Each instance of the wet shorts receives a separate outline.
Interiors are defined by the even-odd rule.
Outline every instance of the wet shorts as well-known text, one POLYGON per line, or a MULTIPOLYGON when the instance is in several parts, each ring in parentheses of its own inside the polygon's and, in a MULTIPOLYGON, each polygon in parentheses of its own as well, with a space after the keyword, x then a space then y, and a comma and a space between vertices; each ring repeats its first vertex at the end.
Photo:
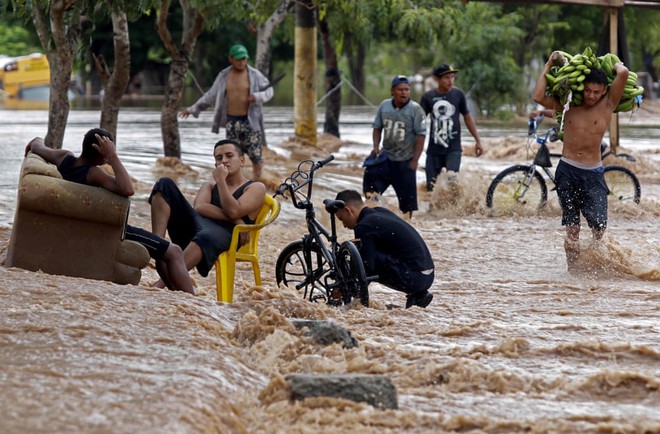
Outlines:
POLYGON ((389 159, 382 163, 366 167, 363 179, 363 191, 365 194, 369 192, 376 192, 380 194, 386 191, 391 184, 397 195, 400 210, 404 213, 418 210, 416 180, 416 173, 410 167, 411 160, 401 161, 393 161, 389 159))
POLYGON ((458 150, 459 151, 453 151, 443 155, 435 155, 427 154, 425 170, 426 174, 427 190, 431 192, 438 176, 444 167, 448 171, 459 172, 461 163, 462 151, 458 150))
POLYGON ((598 230, 605 230, 607 225, 608 195, 609 191, 604 178, 604 167, 588 170, 578 168, 560 160, 556 171, 555 178, 559 200, 563 212, 562 225, 578 226, 580 222, 580 211, 584 215, 590 228, 598 230))
POLYGON ((234 224, 230 222, 213 220, 199 215, 190 204, 179 189, 174 181, 168 178, 161 178, 155 184, 149 199, 150 204, 155 193, 160 193, 170 207, 170 215, 167 227, 167 231, 171 240, 183 249, 187 247, 189 243, 193 242, 199 246, 203 254, 203 259, 195 266, 202 276, 206 277, 213 266, 219 254, 229 248, 234 224))
POLYGON ((227 139, 232 139, 238 141, 242 149, 249 157, 253 164, 258 164, 263 162, 261 144, 262 140, 262 136, 260 132, 253 129, 250 124, 246 116, 231 116, 227 115, 227 123, 225 126, 227 139))
POLYGON ((125 239, 137 242, 145 247, 153 259, 158 260, 162 259, 170 245, 169 241, 158 236, 146 230, 128 225, 127 224, 125 232, 125 239))

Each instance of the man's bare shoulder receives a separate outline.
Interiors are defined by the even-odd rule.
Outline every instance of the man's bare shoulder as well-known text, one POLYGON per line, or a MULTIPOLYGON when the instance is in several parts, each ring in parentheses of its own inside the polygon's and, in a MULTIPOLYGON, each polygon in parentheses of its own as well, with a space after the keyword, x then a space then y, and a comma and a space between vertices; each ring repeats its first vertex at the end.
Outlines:
POLYGON ((252 193, 265 195, 267 190, 265 184, 259 181, 253 181, 251 184, 246 187, 245 191, 249 191, 252 193))

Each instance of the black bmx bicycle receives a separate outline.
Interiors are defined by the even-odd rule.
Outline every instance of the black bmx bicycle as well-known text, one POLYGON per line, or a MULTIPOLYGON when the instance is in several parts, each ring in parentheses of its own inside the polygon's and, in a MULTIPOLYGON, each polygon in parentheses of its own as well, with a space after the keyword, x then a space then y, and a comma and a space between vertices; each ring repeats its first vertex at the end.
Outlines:
POLYGON ((315 172, 333 160, 335 156, 331 155, 325 159, 316 163, 311 160, 302 161, 296 170, 277 189, 275 196, 288 194, 295 208, 305 210, 307 229, 301 240, 295 241, 284 248, 278 257, 276 264, 276 281, 302 292, 304 298, 314 302, 324 301, 333 306, 348 304, 356 297, 363 305, 368 306, 369 299, 368 284, 377 277, 367 277, 359 250, 352 241, 338 242, 336 228, 336 212, 344 207, 344 202, 339 200, 325 199, 323 203, 326 210, 330 215, 331 227, 330 232, 317 220, 314 206, 311 200, 315 172))
MULTIPOLYGON (((547 145, 548 141, 557 141, 557 127, 550 128, 542 138, 538 134, 538 127, 543 117, 530 120, 528 148, 533 143, 537 143, 539 147, 531 165, 514 165, 505 169, 494 178, 487 191, 486 200, 487 207, 499 212, 532 211, 537 211, 543 208, 547 202, 548 196, 547 184, 541 172, 542 170, 551 182, 555 183, 554 174, 551 169, 552 165, 551 157, 560 157, 560 154, 551 154, 547 145)), ((639 204, 641 195, 641 185, 635 174, 629 169, 622 166, 610 165, 604 167, 604 178, 609 189, 608 200, 639 204)), ((626 154, 614 154, 611 150, 607 150, 607 144, 601 144, 601 158, 611 155, 631 161, 635 161, 634 157, 626 154)))

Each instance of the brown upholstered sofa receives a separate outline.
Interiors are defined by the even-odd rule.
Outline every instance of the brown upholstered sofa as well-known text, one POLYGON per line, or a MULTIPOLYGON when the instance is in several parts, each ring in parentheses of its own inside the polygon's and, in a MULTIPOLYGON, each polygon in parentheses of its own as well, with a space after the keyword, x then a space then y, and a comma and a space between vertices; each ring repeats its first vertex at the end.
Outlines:
POLYGON ((142 270, 150 260, 147 250, 140 244, 122 239, 130 205, 129 199, 100 188, 78 184, 63 180, 56 167, 34 154, 29 154, 24 160, 20 175, 16 211, 5 263, 7 267, 17 267, 34 271, 41 270, 47 273, 110 281, 122 284, 139 284, 142 270))

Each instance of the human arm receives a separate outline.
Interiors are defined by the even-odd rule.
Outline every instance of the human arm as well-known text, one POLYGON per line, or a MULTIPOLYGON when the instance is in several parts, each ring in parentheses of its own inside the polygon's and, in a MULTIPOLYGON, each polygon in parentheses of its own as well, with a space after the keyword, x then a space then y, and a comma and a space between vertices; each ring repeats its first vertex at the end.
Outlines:
MULTIPOLYGON (((201 216, 216 220, 233 221, 226 215, 222 209, 216 206, 211 203, 213 183, 207 182, 201 186, 194 200, 193 207, 201 216)), ((238 220, 233 222, 238 224, 238 220)))
POLYGON ((27 156, 30 151, 37 155, 38 155, 48 162, 54 164, 58 167, 61 163, 63 159, 67 156, 72 154, 71 152, 63 149, 53 149, 45 146, 43 139, 39 137, 36 137, 28 143, 26 147, 24 156, 27 156))
POLYGON ((529 119, 533 119, 538 117, 541 116, 545 117, 554 118, 556 113, 554 110, 548 109, 538 109, 540 110, 535 110, 530 112, 529 115, 529 119))
POLYGON ((98 166, 92 166, 88 172, 86 181, 90 185, 95 185, 120 195, 128 197, 134 195, 134 190, 131 179, 129 175, 118 156, 116 150, 114 143, 107 137, 101 136, 97 134, 96 137, 97 142, 92 145, 103 156, 105 160, 113 169, 114 176, 110 175, 98 166))
POLYGON ((363 223, 358 223, 354 230, 355 238, 359 240, 359 247, 360 255, 365 266, 366 271, 368 275, 378 274, 376 267, 376 248, 374 240, 374 232, 373 228, 363 223))
POLYGON ((609 101, 614 109, 619 103, 623 94, 625 87, 629 74, 629 70, 621 61, 613 65, 613 70, 616 74, 616 75, 609 88, 609 101))
POLYGON ((194 201, 194 208, 202 216, 213 219, 231 221, 235 223, 241 223, 241 219, 245 216, 251 215, 260 210, 263 205, 266 192, 265 185, 259 182, 255 182, 249 185, 238 199, 234 197, 226 182, 227 170, 223 165, 219 165, 214 171, 214 177, 217 186, 222 208, 217 207, 211 203, 213 183, 207 183, 203 185, 194 201))
POLYGON ((269 80, 259 71, 254 68, 250 67, 250 82, 255 84, 250 86, 250 94, 247 100, 251 103, 264 103, 269 101, 274 95, 274 90, 269 80))
POLYGON ((533 100, 544 107, 557 111, 562 109, 561 105, 558 100, 550 95, 546 94, 547 80, 545 76, 549 72, 555 61, 561 57, 561 53, 554 51, 547 61, 536 83, 533 93, 533 100))
POLYGON ((483 149, 480 138, 477 128, 476 123, 473 117, 469 112, 464 115, 464 121, 475 141, 475 151, 476 157, 480 157, 483 153, 483 149))
POLYGON ((424 148, 425 138, 425 134, 417 134, 415 142, 415 147, 412 159, 411 158, 410 166, 411 170, 416 171, 418 166, 419 159, 422 153, 424 148))
POLYGON ((206 92, 191 106, 179 113, 179 117, 186 118, 190 115, 193 115, 196 119, 202 111, 209 107, 214 106, 221 86, 226 84, 226 74, 224 70, 219 73, 210 89, 206 92))
POLYGON ((375 156, 379 155, 380 151, 380 145, 382 133, 382 128, 373 128, 372 136, 373 148, 370 155, 375 156))

